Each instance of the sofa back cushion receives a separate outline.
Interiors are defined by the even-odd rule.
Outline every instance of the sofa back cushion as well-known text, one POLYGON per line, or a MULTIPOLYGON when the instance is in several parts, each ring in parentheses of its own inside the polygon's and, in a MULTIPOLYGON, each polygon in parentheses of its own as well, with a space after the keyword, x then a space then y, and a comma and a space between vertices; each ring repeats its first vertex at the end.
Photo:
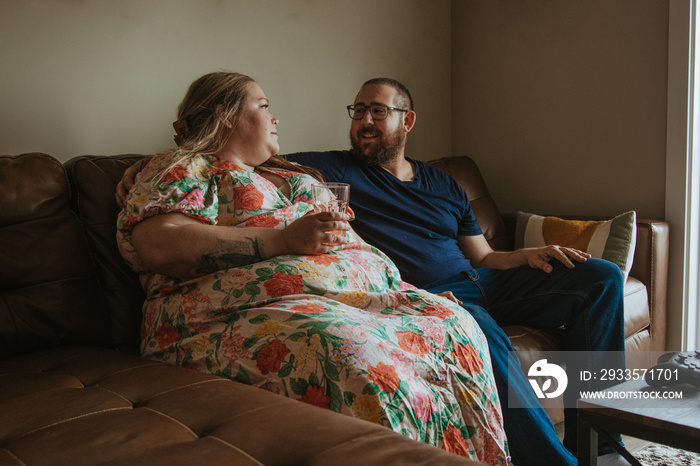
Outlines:
POLYGON ((55 159, 45 154, 34 153, 15 156, 0 156, 0 359, 62 344, 104 344, 107 339, 107 319, 99 294, 87 247, 78 220, 69 207, 70 192, 68 180, 63 166, 55 159))
POLYGON ((116 186, 127 168, 132 164, 141 159, 142 155, 119 155, 115 156, 81 156, 73 158, 65 164, 71 184, 72 194, 72 207, 80 218, 85 236, 94 262, 102 296, 109 314, 112 346, 120 350, 134 353, 138 353, 142 308, 145 296, 137 276, 124 261, 118 251, 116 239, 116 224, 119 208, 115 199, 116 186))

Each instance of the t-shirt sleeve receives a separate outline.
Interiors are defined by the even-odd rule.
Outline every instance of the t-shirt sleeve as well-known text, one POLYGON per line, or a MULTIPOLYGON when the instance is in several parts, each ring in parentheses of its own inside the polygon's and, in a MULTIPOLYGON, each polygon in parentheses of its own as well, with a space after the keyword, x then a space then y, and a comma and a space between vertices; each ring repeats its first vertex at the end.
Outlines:
POLYGON ((344 177, 347 165, 347 157, 352 155, 347 151, 330 151, 328 152, 302 152, 285 155, 288 160, 306 166, 314 168, 320 171, 326 181, 337 182, 342 182, 344 177))
POLYGON ((456 189, 461 197, 464 205, 464 212, 458 224, 458 235, 465 236, 474 236, 482 234, 482 230, 479 226, 477 219, 473 212, 471 205, 466 194, 459 184, 455 183, 456 189))

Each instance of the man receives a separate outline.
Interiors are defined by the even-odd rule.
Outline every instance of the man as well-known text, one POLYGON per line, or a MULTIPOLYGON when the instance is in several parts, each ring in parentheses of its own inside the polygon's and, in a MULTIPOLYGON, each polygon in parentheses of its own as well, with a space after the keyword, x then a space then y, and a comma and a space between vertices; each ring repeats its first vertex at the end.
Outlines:
MULTIPOLYGON (((561 447, 549 418, 542 409, 508 408, 508 386, 526 400, 535 397, 522 371, 508 381, 508 353, 514 350, 500 326, 519 324, 547 328, 566 328, 566 351, 624 351, 622 274, 617 267, 576 250, 552 246, 508 252, 493 251, 480 231, 464 192, 451 177, 438 170, 406 157, 404 153, 407 136, 415 124, 416 116, 409 90, 394 80, 381 78, 365 82, 349 110, 352 120, 350 135, 353 152, 334 152, 327 154, 295 154, 289 159, 319 169, 329 181, 341 181, 352 185, 351 204, 356 216, 353 227, 367 242, 378 247, 394 260, 406 281, 435 293, 450 291, 476 319, 487 337, 500 397, 504 407, 504 422, 514 464, 575 464, 575 458, 561 447)), ((570 408, 565 411, 565 447, 576 453, 576 411, 570 408)), ((537 406, 537 400, 527 400, 522 406, 537 406)), ((575 383, 570 393, 575 397, 575 383)))
POLYGON ((559 441, 552 423, 543 408, 509 408, 509 385, 519 406, 540 406, 522 370, 508 375, 508 355, 513 349, 501 326, 518 324, 547 328, 566 328, 566 351, 624 351, 622 274, 616 266, 576 250, 554 246, 506 252, 493 251, 482 234, 464 192, 454 179, 442 171, 406 157, 404 153, 407 136, 415 124, 416 116, 409 90, 393 79, 379 78, 365 82, 348 111, 352 119, 350 134, 352 151, 292 154, 290 160, 319 169, 327 180, 351 184, 351 206, 356 214, 353 227, 365 241, 380 248, 397 264, 404 280, 434 293, 446 294, 474 316, 487 338, 499 395, 503 406, 504 424, 514 464, 546 465, 576 464, 576 412, 571 407, 565 410, 565 449, 559 441))

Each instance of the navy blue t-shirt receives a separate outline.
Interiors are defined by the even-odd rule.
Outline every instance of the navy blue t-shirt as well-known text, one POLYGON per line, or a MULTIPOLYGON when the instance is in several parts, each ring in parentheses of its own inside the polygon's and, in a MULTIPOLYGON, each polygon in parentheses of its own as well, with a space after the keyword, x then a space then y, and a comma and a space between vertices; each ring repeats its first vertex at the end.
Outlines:
POLYGON ((343 182, 351 185, 349 204, 357 216, 351 225, 366 242, 377 247, 389 256, 400 270, 403 280, 420 287, 472 268, 460 249, 457 240, 458 235, 477 235, 482 233, 478 225, 465 192, 451 176, 422 162, 413 160, 416 170, 414 179, 405 183, 380 167, 368 167, 358 162, 350 151, 297 153, 285 156, 291 161, 318 169, 328 182, 343 182))

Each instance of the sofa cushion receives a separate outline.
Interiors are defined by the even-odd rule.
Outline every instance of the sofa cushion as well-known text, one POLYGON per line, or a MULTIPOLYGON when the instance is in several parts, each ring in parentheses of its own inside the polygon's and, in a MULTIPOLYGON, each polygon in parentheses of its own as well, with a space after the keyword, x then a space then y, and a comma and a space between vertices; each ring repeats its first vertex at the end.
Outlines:
POLYGON ((0 362, 0 411, 4 414, 0 427, 0 463, 24 465, 53 464, 89 465, 100 464, 158 465, 189 464, 281 465, 288 464, 476 464, 467 459, 410 439, 379 425, 345 416, 230 380, 102 348, 65 346, 0 362))
POLYGON ((625 338, 627 339, 639 332, 648 328, 651 322, 651 318, 649 309, 647 289, 642 282, 631 276, 625 284, 624 289, 625 327, 625 338))
POLYGON ((137 275, 125 263, 118 251, 116 240, 116 224, 119 208, 115 199, 116 186, 126 169, 143 156, 137 155, 107 156, 82 156, 71 159, 65 164, 71 184, 72 194, 72 207, 81 220, 83 231, 96 266, 96 272, 105 305, 109 313, 111 334, 110 345, 121 350, 134 353, 138 352, 141 319, 141 310, 145 297, 137 275))
POLYGON ((636 213, 632 211, 617 216, 610 220, 605 221, 579 220, 567 220, 551 216, 545 217, 529 213, 517 212, 516 218, 515 245, 516 249, 552 245, 556 245, 573 248, 590 253, 593 257, 605 259, 618 265, 622 271, 625 281, 629 275, 634 256, 636 236, 636 213))
POLYGON ((63 344, 101 344, 106 341, 107 329, 106 314, 101 304, 88 251, 77 219, 69 207, 70 191, 64 167, 56 160, 46 154, 33 153, 16 156, 0 156, 0 264, 0 359, 47 347, 63 344))

